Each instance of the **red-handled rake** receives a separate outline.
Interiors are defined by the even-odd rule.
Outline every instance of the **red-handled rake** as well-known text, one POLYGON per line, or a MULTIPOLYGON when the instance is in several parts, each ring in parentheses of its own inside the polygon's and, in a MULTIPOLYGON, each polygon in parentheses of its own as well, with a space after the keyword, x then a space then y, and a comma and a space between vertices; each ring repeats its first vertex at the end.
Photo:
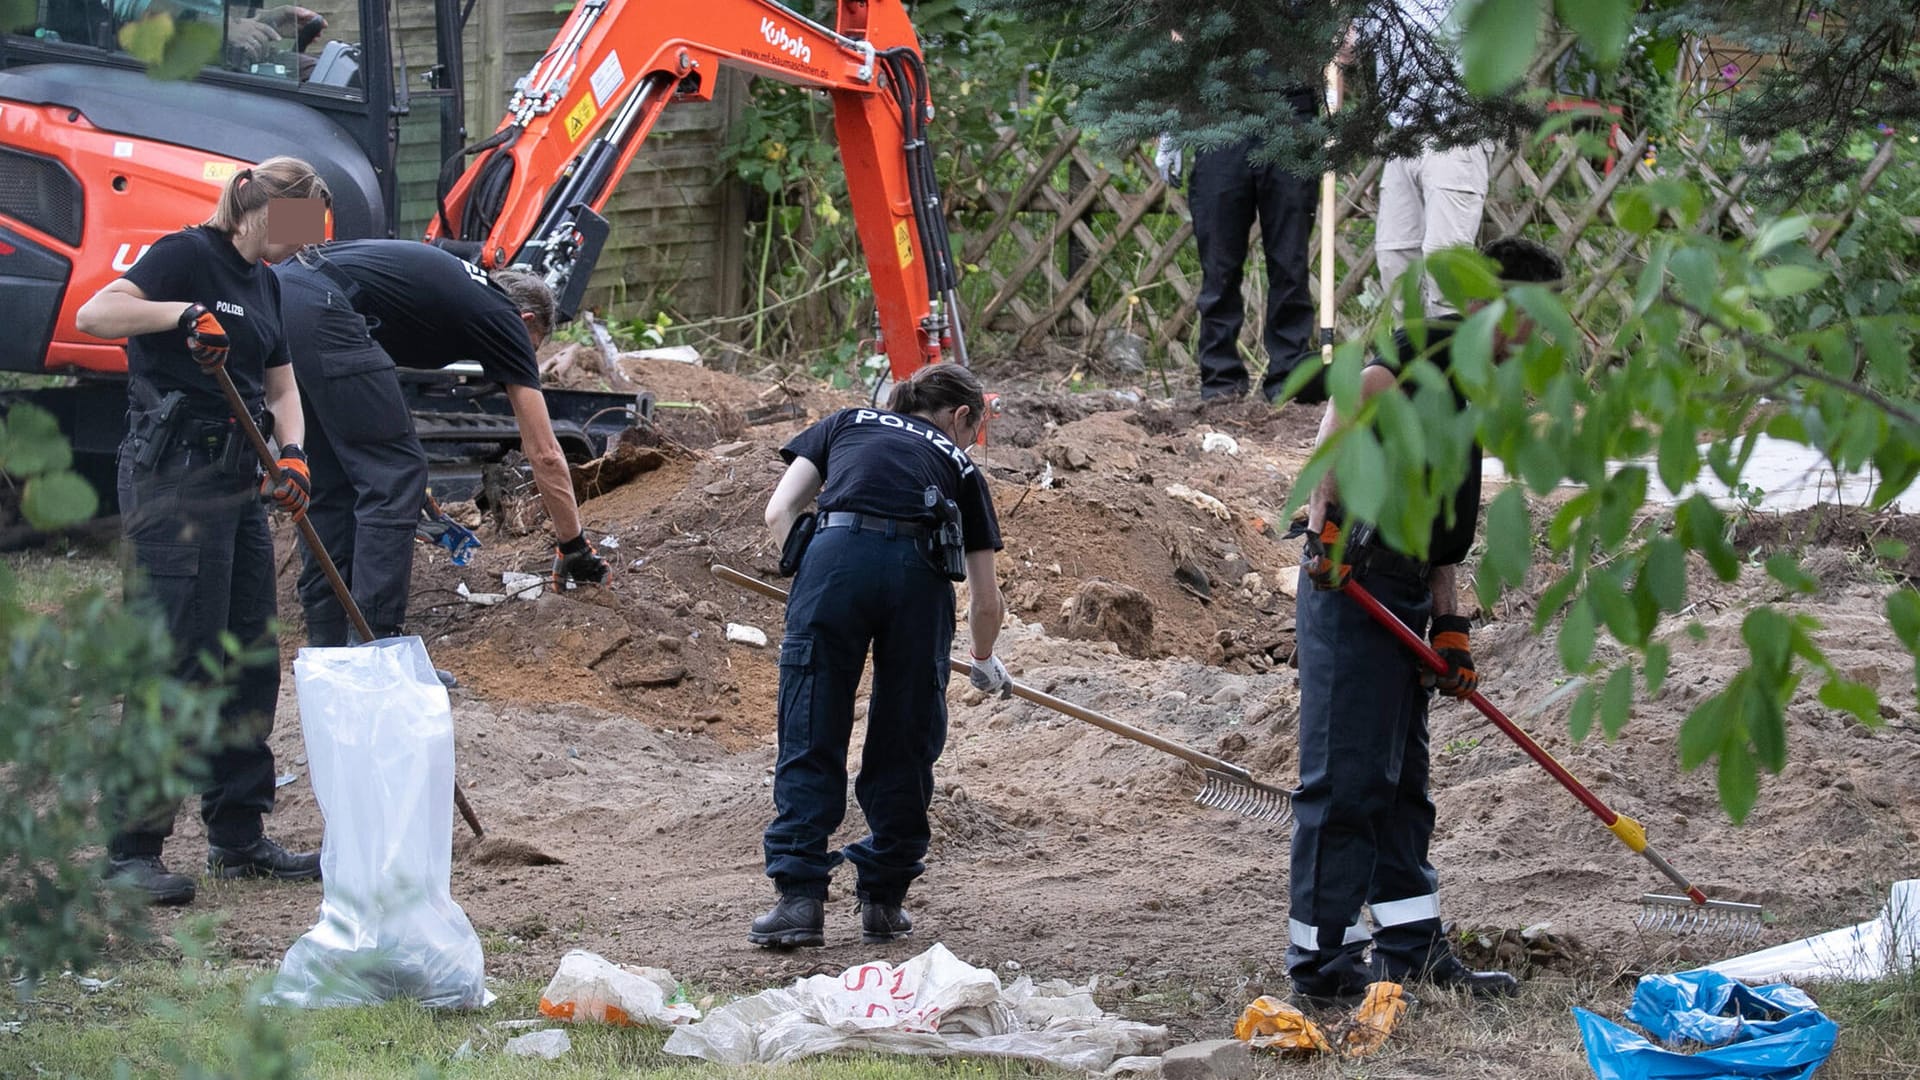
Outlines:
MULTIPOLYGON (((1256 780, 1247 770, 1224 760, 1126 724, 1089 709, 1023 685, 1013 681, 1012 694, 1186 761, 1201 769, 1206 782, 1194 801, 1210 808, 1239 814, 1255 820, 1276 825, 1290 821, 1292 812, 1291 791, 1256 780)), ((783 603, 789 598, 784 589, 717 563, 709 568, 716 578, 783 603)), ((953 670, 970 675, 973 666, 957 656, 950 660, 953 670)))
MULTIPOLYGON (((1757 936, 1764 928, 1764 914, 1760 905, 1711 900, 1685 877, 1648 842, 1644 826, 1637 820, 1615 812, 1477 690, 1465 698, 1605 824, 1630 850, 1640 853, 1685 895, 1643 894, 1636 925, 1644 930, 1705 933, 1741 941, 1757 936)), ((1349 579, 1340 589, 1406 646, 1422 664, 1441 675, 1449 670, 1447 663, 1424 641, 1356 581, 1349 579)))

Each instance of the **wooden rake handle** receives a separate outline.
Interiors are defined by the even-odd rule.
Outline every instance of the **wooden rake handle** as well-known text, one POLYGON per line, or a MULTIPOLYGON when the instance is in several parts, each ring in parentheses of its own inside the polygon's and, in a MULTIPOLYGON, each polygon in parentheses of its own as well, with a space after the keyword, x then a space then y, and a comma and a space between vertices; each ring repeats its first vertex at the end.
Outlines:
MULTIPOLYGON (((1173 756, 1180 758, 1203 769, 1215 771, 1251 784, 1259 784, 1246 769, 1182 744, 1132 726, 1076 704, 1013 681, 1010 688, 1013 695, 1173 756)), ((709 570, 716 578, 783 603, 788 599, 788 593, 779 587, 720 564, 713 564, 709 570)), ((953 657, 950 661, 952 668, 969 676, 974 667, 964 659, 953 657)))
MULTIPOLYGON (((1319 213, 1319 334, 1322 364, 1332 364, 1335 334, 1335 280, 1336 172, 1330 169, 1322 174, 1319 213)), ((1327 109, 1330 115, 1339 110, 1342 84, 1339 64, 1335 62, 1328 65, 1325 72, 1327 109)))
MULTIPOLYGON (((371 628, 352 596, 348 587, 320 540, 311 522, 303 514, 294 521, 302 539, 324 573, 362 642, 372 642, 374 638, 371 628)), ((254 421, 228 371, 223 365, 213 369, 237 426, 247 437, 269 478, 277 475, 278 464, 264 436, 254 421)), ((454 801, 457 809, 477 839, 485 836, 484 830, 456 778, 454 785, 454 801)))

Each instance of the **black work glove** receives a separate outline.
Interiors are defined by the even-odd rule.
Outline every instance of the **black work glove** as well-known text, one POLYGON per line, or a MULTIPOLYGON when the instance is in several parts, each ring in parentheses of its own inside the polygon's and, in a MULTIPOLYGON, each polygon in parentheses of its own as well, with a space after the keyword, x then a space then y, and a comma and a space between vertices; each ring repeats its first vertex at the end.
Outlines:
POLYGON ((1329 520, 1324 523, 1318 536, 1308 532, 1305 542, 1306 572, 1317 590, 1337 590, 1344 586, 1351 573, 1351 564, 1333 562, 1330 553, 1340 539, 1341 529, 1339 523, 1329 520))
POLYGON ((230 345, 229 336, 214 314, 203 304, 193 303, 182 312, 177 325, 185 333, 189 354, 209 376, 226 363, 230 345))
POLYGON ((277 475, 262 480, 262 494, 271 499, 279 509, 288 513, 295 522, 302 520, 306 514, 311 500, 311 483, 307 457, 299 444, 282 445, 277 463, 277 475))
POLYGON ((583 533, 569 541, 559 544, 556 548, 552 577, 555 591, 564 591, 569 581, 602 586, 611 574, 609 564, 599 556, 583 533))
POLYGON ((1477 691, 1478 683, 1469 641, 1470 622, 1462 615, 1443 615, 1435 618, 1430 629, 1430 641, 1435 651, 1449 666, 1449 671, 1443 676, 1423 668, 1422 685, 1463 700, 1477 691))

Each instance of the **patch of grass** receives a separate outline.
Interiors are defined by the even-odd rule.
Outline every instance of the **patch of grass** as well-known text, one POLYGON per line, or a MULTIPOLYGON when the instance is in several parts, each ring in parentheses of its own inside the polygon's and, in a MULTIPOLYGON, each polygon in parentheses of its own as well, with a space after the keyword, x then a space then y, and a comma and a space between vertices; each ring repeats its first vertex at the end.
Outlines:
POLYGON ((1823 1078, 1856 1078, 1860 1080, 1911 1078, 1920 1059, 1920 967, 1912 971, 1875 982, 1819 986, 1809 989, 1825 1013, 1840 1026, 1840 1036, 1834 1055, 1820 1073, 1823 1078))
MULTIPOLYGON (((310 1080, 415 1080, 422 1076, 480 1080, 665 1076, 686 1080, 738 1075, 737 1071, 664 1053, 665 1031, 586 1024, 566 1027, 572 1048, 557 1061, 510 1057, 497 1051, 506 1039, 526 1032, 492 1028, 496 1021, 535 1017, 542 983, 527 981, 494 987, 500 999, 487 1010, 440 1014, 406 1002, 363 1008, 316 1010, 271 1009, 263 1012, 269 1024, 279 1027, 310 1080), (454 1054, 469 1041, 478 1053, 456 1061, 454 1054)), ((0 1076, 108 1077, 124 1062, 131 1077, 177 1075, 184 1060, 209 1065, 224 1076, 256 1075, 236 1066, 237 1034, 247 1026, 245 1002, 250 991, 270 984, 272 970, 188 961, 177 965, 149 961, 123 969, 108 987, 90 994, 71 979, 50 980, 30 1003, 13 1011, 23 1024, 16 1034, 0 1033, 0 1076)), ((820 1059, 755 1072, 769 1080, 997 1080, 1029 1076, 1065 1077, 1065 1072, 990 1061, 938 1062, 906 1057, 853 1056, 820 1059)))
POLYGON ((46 612, 56 611, 67 598, 87 588, 99 587, 112 594, 120 590, 121 570, 112 552, 83 548, 62 552, 35 550, 13 552, 0 556, 18 581, 22 603, 32 610, 46 612))

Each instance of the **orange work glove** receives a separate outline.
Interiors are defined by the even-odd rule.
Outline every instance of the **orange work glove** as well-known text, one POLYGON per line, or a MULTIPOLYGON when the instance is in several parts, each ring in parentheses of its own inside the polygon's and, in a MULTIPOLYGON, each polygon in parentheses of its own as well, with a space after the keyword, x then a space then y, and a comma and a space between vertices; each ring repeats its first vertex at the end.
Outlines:
POLYGON ((183 311, 177 325, 186 335, 186 341, 190 354, 206 373, 211 374, 226 363, 230 344, 229 336, 214 314, 203 304, 193 303, 183 311))
POLYGON ((1340 539, 1341 529, 1339 524, 1330 520, 1324 523, 1318 536, 1309 533, 1305 541, 1306 571, 1315 588, 1323 590, 1338 590, 1344 585, 1351 574, 1351 565, 1346 563, 1334 564, 1330 554, 1340 539))
POLYGON ((288 513, 296 523, 304 518, 311 501, 311 488, 310 473, 305 453, 298 444, 287 444, 282 446, 277 465, 277 477, 268 477, 262 481, 262 494, 270 498, 279 509, 288 513))
POLYGON ((1430 642, 1436 652, 1450 667, 1445 675, 1437 675, 1423 668, 1422 683, 1456 698, 1464 699, 1477 691, 1478 682, 1469 641, 1470 622, 1466 617, 1457 615, 1445 615, 1434 618, 1430 633, 1430 642))

